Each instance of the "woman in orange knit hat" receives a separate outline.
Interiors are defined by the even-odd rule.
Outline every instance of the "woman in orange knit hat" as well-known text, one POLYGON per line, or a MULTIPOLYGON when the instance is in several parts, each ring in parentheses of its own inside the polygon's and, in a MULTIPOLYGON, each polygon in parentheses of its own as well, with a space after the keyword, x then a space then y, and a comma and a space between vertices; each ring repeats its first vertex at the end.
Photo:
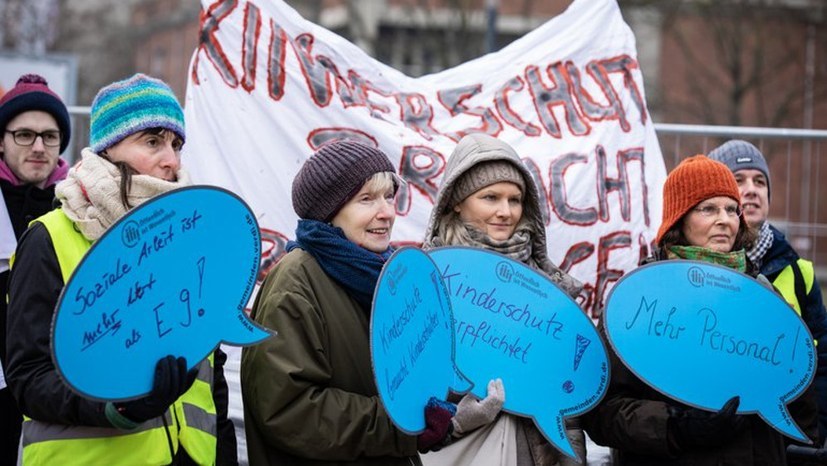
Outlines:
MULTIPOLYGON (((660 393, 640 380, 610 351, 612 379, 607 394, 599 406, 583 418, 586 430, 594 442, 614 448, 615 465, 712 465, 727 464, 750 465, 786 465, 784 438, 757 415, 737 415, 739 397, 733 397, 717 412, 709 412, 686 406, 660 393)), ((646 262, 675 259, 699 260, 728 267, 756 277, 758 273, 745 254, 755 240, 755 234, 749 227, 741 214, 739 189, 733 175, 725 165, 700 154, 683 160, 667 177, 663 189, 664 205, 662 223, 656 238, 658 249, 646 262)))
POLYGON ((713 257, 742 272, 755 272, 751 265, 748 271, 744 248, 750 248, 757 235, 748 225, 742 214, 740 206, 740 193, 735 179, 726 166, 703 155, 696 155, 681 162, 668 176, 663 188, 663 216, 656 240, 662 256, 657 259, 674 259, 678 258, 703 260, 713 257))

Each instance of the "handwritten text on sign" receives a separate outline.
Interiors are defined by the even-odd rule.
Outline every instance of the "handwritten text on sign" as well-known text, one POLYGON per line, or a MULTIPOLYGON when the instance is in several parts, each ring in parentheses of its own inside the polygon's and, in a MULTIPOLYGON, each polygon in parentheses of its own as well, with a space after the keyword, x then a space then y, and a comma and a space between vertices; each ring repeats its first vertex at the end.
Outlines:
POLYGON ((157 360, 168 354, 185 357, 192 368, 222 342, 240 345, 254 344, 270 335, 250 321, 243 312, 257 276, 261 244, 257 222, 246 204, 230 192, 213 187, 190 187, 167 193, 143 204, 116 223, 93 246, 76 269, 60 297, 53 327, 53 351, 60 373, 72 388, 90 398, 110 400, 135 398, 150 392, 157 360))
POLYGON ((565 263, 572 274, 584 283, 585 307, 595 312, 602 309, 606 293, 621 274, 636 267, 639 254, 655 236, 662 207, 660 192, 666 172, 650 114, 645 106, 645 94, 632 31, 624 21, 616 0, 573 0, 562 14, 498 51, 438 73, 413 78, 379 62, 345 39, 303 18, 285 2, 256 0, 221 1, 201 0, 203 18, 187 90, 186 120, 189 137, 182 156, 198 180, 231 188, 250 203, 274 247, 266 248, 261 268, 271 269, 284 253, 285 238, 293 238, 296 217, 288 202, 276 202, 272 199, 290 199, 291 182, 305 160, 326 141, 350 137, 383 150, 406 181, 396 196, 397 217, 392 239, 402 245, 421 241, 450 154, 463 134, 483 132, 509 143, 523 159, 540 191, 540 206, 549 236, 555 240, 548 253, 555 263, 565 263))
POLYGON ((421 432, 425 429, 424 408, 430 397, 445 399, 449 388, 456 392, 466 392, 470 387, 462 375, 457 374, 453 360, 454 343, 452 332, 450 304, 436 266, 424 252, 414 248, 403 248, 394 253, 384 267, 375 291, 371 321, 371 349, 374 372, 380 397, 385 408, 395 425, 403 431, 413 434, 421 432))
POLYGON ((626 365, 650 386, 679 401, 702 409, 717 410, 731 397, 740 395, 739 413, 757 413, 778 431, 793 438, 808 441, 789 415, 786 405, 806 389, 814 377, 815 359, 813 340, 804 323, 782 298, 752 278, 729 269, 701 262, 681 260, 660 262, 642 267, 623 278, 611 292, 604 317, 609 342, 626 365))
POLYGON ((504 409, 513 413, 532 417, 548 440, 567 455, 574 456, 574 452, 565 434, 564 418, 586 412, 600 401, 608 385, 608 366, 606 350, 592 322, 574 301, 544 275, 504 256, 479 249, 458 247, 432 249, 429 254, 437 265, 448 291, 455 319, 456 365, 474 384, 473 393, 483 399, 489 379, 502 378, 507 396, 504 409))

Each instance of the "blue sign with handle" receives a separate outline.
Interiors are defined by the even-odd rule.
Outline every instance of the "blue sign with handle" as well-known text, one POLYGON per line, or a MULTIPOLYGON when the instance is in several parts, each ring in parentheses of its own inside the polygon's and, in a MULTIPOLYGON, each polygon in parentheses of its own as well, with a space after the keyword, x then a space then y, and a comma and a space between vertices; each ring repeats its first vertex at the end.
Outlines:
POLYGON ((813 339, 803 321, 781 297, 754 279, 731 269, 707 263, 687 260, 661 261, 641 267, 622 278, 608 296, 604 319, 609 342, 623 362, 643 381, 671 398, 700 409, 717 411, 733 396, 740 395, 739 414, 755 413, 784 435, 803 442, 810 442, 792 419, 786 406, 809 386, 814 376, 816 361, 813 339))
POLYGON ((261 243, 257 221, 247 205, 233 193, 217 187, 192 186, 160 195, 128 213, 96 241, 75 270, 60 297, 52 326, 52 351, 58 370, 70 387, 86 397, 103 400, 125 400, 141 397, 151 391, 156 361, 169 354, 185 357, 191 369, 223 342, 235 345, 252 345, 272 335, 248 319, 244 310, 253 290, 259 267, 261 243))
POLYGON ((455 320, 454 325, 456 344, 455 360, 458 369, 474 383, 472 391, 479 398, 485 398, 487 384, 491 379, 502 378, 505 390, 505 411, 532 418, 548 440, 559 450, 569 456, 576 457, 566 435, 564 419, 587 412, 601 400, 608 386, 609 369, 606 349, 592 321, 568 295, 541 273, 502 255, 475 248, 448 247, 431 250, 429 254, 437 266, 450 298, 455 320))
POLYGON ((451 306, 445 289, 435 265, 425 253, 418 249, 407 247, 397 250, 385 265, 375 290, 371 317, 370 340, 373 370, 380 398, 391 419, 400 430, 410 434, 421 433, 425 427, 424 408, 430 398, 446 399, 449 388, 457 393, 467 392, 471 385, 456 370, 453 360, 454 343, 451 323, 452 319, 451 306))

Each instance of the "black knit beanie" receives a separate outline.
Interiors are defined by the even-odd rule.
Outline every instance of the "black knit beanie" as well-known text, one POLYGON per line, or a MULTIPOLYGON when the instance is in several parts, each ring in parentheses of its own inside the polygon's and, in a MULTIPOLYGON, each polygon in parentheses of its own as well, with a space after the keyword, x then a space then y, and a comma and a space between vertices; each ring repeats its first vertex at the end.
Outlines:
POLYGON ((372 175, 382 172, 396 172, 387 155, 378 149, 352 140, 341 140, 326 144, 316 151, 303 165, 294 179, 292 187, 292 201, 294 210, 300 218, 327 222, 351 199, 372 175))

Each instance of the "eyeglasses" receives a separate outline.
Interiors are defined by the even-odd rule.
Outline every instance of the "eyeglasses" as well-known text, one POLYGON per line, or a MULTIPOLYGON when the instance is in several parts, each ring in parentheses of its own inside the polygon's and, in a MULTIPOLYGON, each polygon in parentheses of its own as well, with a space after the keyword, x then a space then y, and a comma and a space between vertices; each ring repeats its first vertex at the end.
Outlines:
POLYGON ((27 129, 13 130, 15 131, 6 130, 6 133, 11 133, 15 143, 20 146, 32 146, 36 140, 40 136, 45 147, 56 147, 60 145, 61 141, 61 136, 60 131, 54 130, 49 130, 41 132, 37 132, 27 129))
POLYGON ((742 216, 742 210, 740 206, 734 205, 729 205, 724 207, 720 207, 716 205, 709 204, 696 207, 693 210, 699 213, 705 217, 714 217, 718 216, 720 210, 723 209, 727 216, 727 217, 734 218, 742 216))

